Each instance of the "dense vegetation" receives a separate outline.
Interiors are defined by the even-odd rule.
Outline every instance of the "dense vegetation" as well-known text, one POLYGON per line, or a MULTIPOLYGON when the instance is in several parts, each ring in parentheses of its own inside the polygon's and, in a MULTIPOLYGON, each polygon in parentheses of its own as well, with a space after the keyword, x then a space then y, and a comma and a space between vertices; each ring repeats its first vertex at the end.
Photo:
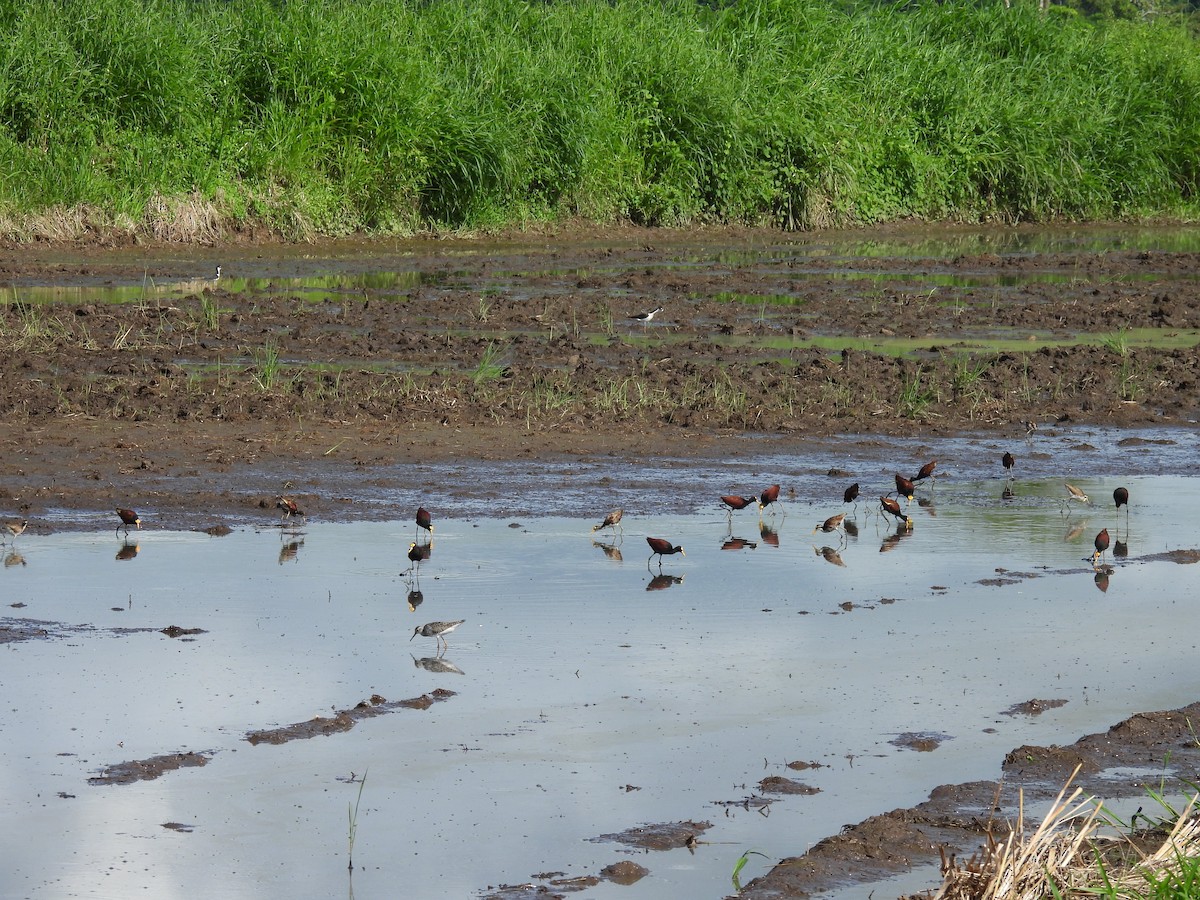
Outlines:
POLYGON ((708 5, 686 0, 430 0, 231 0, 1 0, 0 28, 0 234, 69 237, 93 229, 141 230, 172 239, 207 238, 229 228, 268 228, 290 237, 350 232, 499 227, 567 217, 648 223, 743 222, 798 228, 873 222, 904 217, 1007 220, 1194 215, 1200 206, 1200 49, 1181 20, 1097 22, 1058 6, 1043 14, 1026 0, 1005 6, 903 5, 852 11, 820 0, 740 0, 708 5))

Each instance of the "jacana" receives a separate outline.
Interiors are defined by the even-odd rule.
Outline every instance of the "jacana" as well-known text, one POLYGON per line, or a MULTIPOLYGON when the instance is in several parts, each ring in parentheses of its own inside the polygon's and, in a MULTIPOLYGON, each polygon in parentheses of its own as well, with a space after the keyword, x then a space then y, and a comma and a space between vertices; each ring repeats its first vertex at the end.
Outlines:
POLYGON ((603 528, 610 527, 615 529, 620 523, 623 517, 623 509, 617 508, 608 513, 600 524, 593 526, 591 530, 593 533, 603 528))
POLYGON ((780 490, 780 484, 774 484, 763 491, 760 496, 758 502, 760 512, 766 507, 778 501, 780 490))
POLYGON ((932 477, 937 464, 937 460, 934 460, 922 466, 916 476, 914 476, 913 481, 921 481, 932 477))
POLYGON ((284 496, 278 496, 276 502, 276 508, 282 510, 281 523, 293 517, 304 517, 304 513, 292 498, 284 496))
POLYGON ((14 539, 25 531, 28 525, 27 519, 19 522, 11 521, 4 523, 4 528, 14 539))
POLYGON ((416 524, 418 529, 425 529, 431 536, 434 529, 430 512, 423 507, 419 507, 416 514, 416 524))
POLYGON ((663 555, 673 555, 677 553, 685 556, 682 546, 673 545, 670 541, 664 539, 652 537, 647 537, 646 540, 652 551, 647 561, 648 566, 650 561, 655 555, 659 556, 661 568, 662 562, 663 555))
POLYGON ((1124 504, 1128 511, 1129 491, 1124 487, 1119 487, 1114 490, 1113 495, 1115 505, 1118 511, 1124 504))
POLYGON ((1011 479, 1012 477, 1012 471, 1015 464, 1015 458, 1011 452, 1006 451, 1003 455, 1001 460, 1007 476, 1011 479))
POLYGON ((1093 565, 1108 549, 1110 545, 1110 537, 1106 528, 1100 531, 1096 536, 1094 540, 1095 552, 1092 558, 1093 565))
POLYGON ((841 526, 846 514, 842 513, 828 518, 816 526, 813 530, 814 534, 819 531, 830 533, 838 530, 841 526))
POLYGON ((720 499, 721 504, 728 508, 729 512, 744 509, 758 501, 758 497, 722 496, 718 499, 720 499))
POLYGON ((860 484, 856 482, 846 489, 843 494, 843 503, 851 503, 856 501, 859 495, 860 489, 860 484))
POLYGON ((912 527, 912 519, 907 516, 901 508, 897 500, 887 496, 880 496, 881 510, 891 515, 908 527, 912 527))
POLYGON ((914 499, 915 489, 913 482, 898 473, 894 476, 897 493, 905 497, 910 502, 914 499))
MULTIPOLYGON (((133 510, 125 508, 117 508, 115 511, 119 517, 127 535, 130 526, 136 526, 140 531, 140 519, 137 513, 133 510)), ((118 525, 116 531, 119 532, 122 526, 118 525)))

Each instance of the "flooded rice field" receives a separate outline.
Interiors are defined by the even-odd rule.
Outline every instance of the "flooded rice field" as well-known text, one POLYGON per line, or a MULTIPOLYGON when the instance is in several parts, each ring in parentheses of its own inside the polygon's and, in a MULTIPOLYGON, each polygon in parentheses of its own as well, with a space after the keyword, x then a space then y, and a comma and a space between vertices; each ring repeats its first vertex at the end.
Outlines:
MULTIPOLYGON (((831 442, 824 455, 645 465, 631 484, 629 462, 589 461, 586 479, 626 512, 620 528, 591 531, 607 511, 594 488, 571 493, 572 466, 427 464, 428 478, 503 487, 449 509, 410 493, 381 498, 397 510, 435 509, 432 553, 409 575, 406 551, 419 537, 408 513, 399 521, 261 523, 220 536, 152 527, 114 534, 116 517, 89 530, 9 536, 0 577, 5 613, 0 669, 8 709, 0 722, 0 853, 6 861, 5 897, 192 897, 258 897, 358 895, 442 897, 518 896, 524 884, 596 898, 718 898, 731 894, 735 862, 752 849, 742 882, 868 815, 922 801, 936 784, 998 778, 999 761, 1016 746, 1067 743, 1140 710, 1171 709, 1196 700, 1200 580, 1193 512, 1200 499, 1192 433, 1152 434, 1132 449, 1112 450, 1126 435, 1098 429, 1071 437, 1099 450, 1065 466, 1041 445, 1014 441, 1016 480, 1004 478, 998 441, 947 440, 939 478, 918 484, 909 529, 879 515, 879 495, 893 490, 890 464, 831 442), (779 504, 727 513, 716 504, 720 493, 757 494, 773 482, 784 485, 779 504), (623 860, 648 870, 631 885, 598 875, 623 860), (444 642, 413 632, 427 622, 461 620, 444 642), (684 553, 649 560, 648 535, 682 545, 684 553), (666 850, 647 849, 630 830, 657 825, 666 850), (844 511, 846 532, 813 532, 818 522, 844 511), (1113 541, 1094 566, 1094 537, 1104 528, 1113 541), (857 506, 838 502, 851 481, 863 485, 857 506), (1091 495, 1090 505, 1068 499, 1065 480, 1091 495), (1129 510, 1113 507, 1115 487, 1129 488, 1129 510)), ((903 458, 921 459, 919 443, 890 442, 903 458)))

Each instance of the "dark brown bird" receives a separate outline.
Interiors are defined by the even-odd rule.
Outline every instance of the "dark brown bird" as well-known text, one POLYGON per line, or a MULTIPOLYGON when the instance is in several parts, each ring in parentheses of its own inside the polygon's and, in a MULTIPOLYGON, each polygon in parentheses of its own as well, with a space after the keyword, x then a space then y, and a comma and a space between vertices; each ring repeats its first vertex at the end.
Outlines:
POLYGON ((829 533, 836 531, 841 527, 846 514, 842 513, 828 518, 822 522, 817 524, 813 531, 814 535, 818 531, 829 533))
POLYGON ((779 549, 780 544, 780 539, 777 530, 767 525, 760 523, 760 534, 761 540, 769 546, 779 549))
POLYGON ((1119 487, 1114 490, 1113 495, 1114 501, 1118 511, 1124 504, 1128 512, 1129 491, 1124 487, 1119 487))
POLYGON ((724 541, 721 547, 722 550, 736 551, 748 548, 751 549, 756 549, 757 543, 743 538, 735 537, 730 537, 724 541))
POLYGON ((1095 552, 1092 557, 1093 564, 1107 551, 1110 545, 1110 537, 1106 528, 1100 531, 1096 536, 1094 540, 1095 552))
POLYGON ((896 499, 886 496, 881 496, 880 501, 882 510, 896 518, 899 521, 904 523, 906 527, 912 527, 912 519, 906 516, 896 499))
POLYGON ((427 544, 423 545, 411 541, 407 556, 413 566, 410 566, 410 572, 414 566, 419 567, 420 562, 430 558, 432 551, 432 544, 427 544))
POLYGON ((1002 457, 1002 463, 1007 475, 1011 479, 1012 477, 1012 471, 1015 464, 1015 458, 1011 452, 1006 451, 1002 457))
POLYGON ((758 501, 758 498, 753 496, 748 497, 734 496, 720 496, 720 502, 727 508, 730 513, 736 510, 741 510, 758 501))
POLYGON ((932 477, 937 464, 937 460, 934 460, 922 466, 916 476, 914 476, 913 481, 921 481, 932 477))
POLYGON ((284 496, 278 496, 276 502, 276 508, 282 510, 281 523, 293 517, 304 517, 305 515, 292 498, 284 496))
POLYGON ((117 526, 116 532, 119 532, 123 524, 126 535, 130 526, 135 526, 139 531, 141 525, 139 516, 134 510, 123 508, 117 508, 115 511, 119 518, 122 524, 117 526))
POLYGON ((849 487, 845 489, 843 496, 843 503, 852 503, 856 501, 859 495, 860 489, 860 484, 856 482, 849 487))
POLYGON ((915 489, 912 481, 897 473, 894 475, 897 494, 905 497, 909 503, 914 499, 915 489))
POLYGON ((623 516, 623 509, 617 508, 609 512, 600 524, 593 526, 591 530, 593 533, 604 528, 609 527, 615 530, 621 523, 623 516))
POLYGON ((4 528, 14 539, 25 531, 28 525, 27 519, 19 522, 11 521, 4 523, 4 528))
POLYGON ((664 539, 652 537, 647 537, 646 540, 652 551, 647 561, 648 565, 650 561, 655 555, 659 555, 660 565, 660 569, 662 564, 662 557, 665 555, 672 555, 677 553, 685 556, 682 546, 673 545, 670 541, 664 539))
POLYGON ((778 501, 780 490, 780 484, 774 484, 763 491, 760 496, 758 501, 760 513, 766 507, 778 501))
POLYGON ((419 507, 416 514, 416 524, 417 528, 426 530, 432 536, 433 529, 431 513, 423 507, 419 507))

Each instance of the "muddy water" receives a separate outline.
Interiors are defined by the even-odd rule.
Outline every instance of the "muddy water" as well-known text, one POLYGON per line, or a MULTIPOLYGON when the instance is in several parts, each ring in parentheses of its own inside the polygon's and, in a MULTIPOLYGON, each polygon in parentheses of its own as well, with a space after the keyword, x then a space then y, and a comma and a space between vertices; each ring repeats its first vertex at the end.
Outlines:
MULTIPOLYGON (((1001 498, 1005 479, 963 466, 918 494, 910 533, 868 514, 891 474, 865 476, 854 536, 812 534, 814 524, 844 507, 795 499, 761 523, 752 509, 727 518, 707 498, 737 487, 726 470, 692 468, 676 488, 676 513, 628 514, 623 534, 595 543, 588 520, 555 514, 497 517, 480 509, 437 521, 433 554, 421 567, 419 605, 402 573, 412 525, 374 522, 236 531, 225 537, 149 530, 127 541, 109 531, 19 536, 0 575, 7 616, 45 622, 50 638, 7 644, 0 658, 7 710, 0 726, 0 845, 9 896, 189 896, 200 883, 211 897, 330 896, 347 890, 347 807, 360 795, 352 887, 357 896, 394 896, 401 883, 421 897, 466 897, 554 872, 583 877, 624 858, 646 865, 651 874, 631 888, 603 883, 585 892, 592 897, 698 898, 726 896, 733 864, 745 849, 778 860, 872 813, 919 801, 938 783, 995 777, 1002 754, 1023 743, 1064 743, 1142 709, 1174 708, 1197 698, 1200 567, 1147 557, 1199 544, 1191 522, 1200 487, 1194 476, 1110 478, 1108 454, 1068 475, 1095 499, 1093 507, 1065 506, 1062 479, 1036 473, 1053 465, 1030 447, 1011 498, 1001 498), (437 690, 455 693, 426 709, 395 709, 328 736, 252 746, 246 733, 331 716, 375 695, 394 702, 437 690), (711 821, 698 847, 645 854, 599 838, 642 823, 711 821), (89 785, 106 766, 190 749, 211 761, 130 785, 89 785), (770 776, 792 777, 821 793, 774 798, 763 812, 729 803, 762 797, 758 782, 770 776), (1106 579, 1085 560, 1102 526, 1126 546, 1106 579), (409 638, 423 622, 463 618, 440 658, 432 638, 409 638), (647 564, 647 533, 681 542, 687 554, 647 564), (1112 508, 1111 491, 1122 482, 1135 498, 1128 522, 1112 508), (1034 698, 1067 702, 1036 716, 1003 712, 1034 698), (171 624, 204 632, 172 638, 158 631, 171 624), (821 767, 794 772, 792 761, 818 762, 821 767)), ((810 472, 826 460, 772 459, 742 469, 762 476, 810 472)), ((1170 468, 1186 468, 1186 445, 1149 447, 1170 468)), ((537 496, 534 474, 512 491, 537 496)), ((1119 436, 1093 433, 1092 443, 1104 449, 1119 436)), ((753 856, 743 882, 766 866, 753 856)), ((496 477, 468 467, 459 477, 496 477)), ((546 489, 561 507, 572 498, 546 489)))

